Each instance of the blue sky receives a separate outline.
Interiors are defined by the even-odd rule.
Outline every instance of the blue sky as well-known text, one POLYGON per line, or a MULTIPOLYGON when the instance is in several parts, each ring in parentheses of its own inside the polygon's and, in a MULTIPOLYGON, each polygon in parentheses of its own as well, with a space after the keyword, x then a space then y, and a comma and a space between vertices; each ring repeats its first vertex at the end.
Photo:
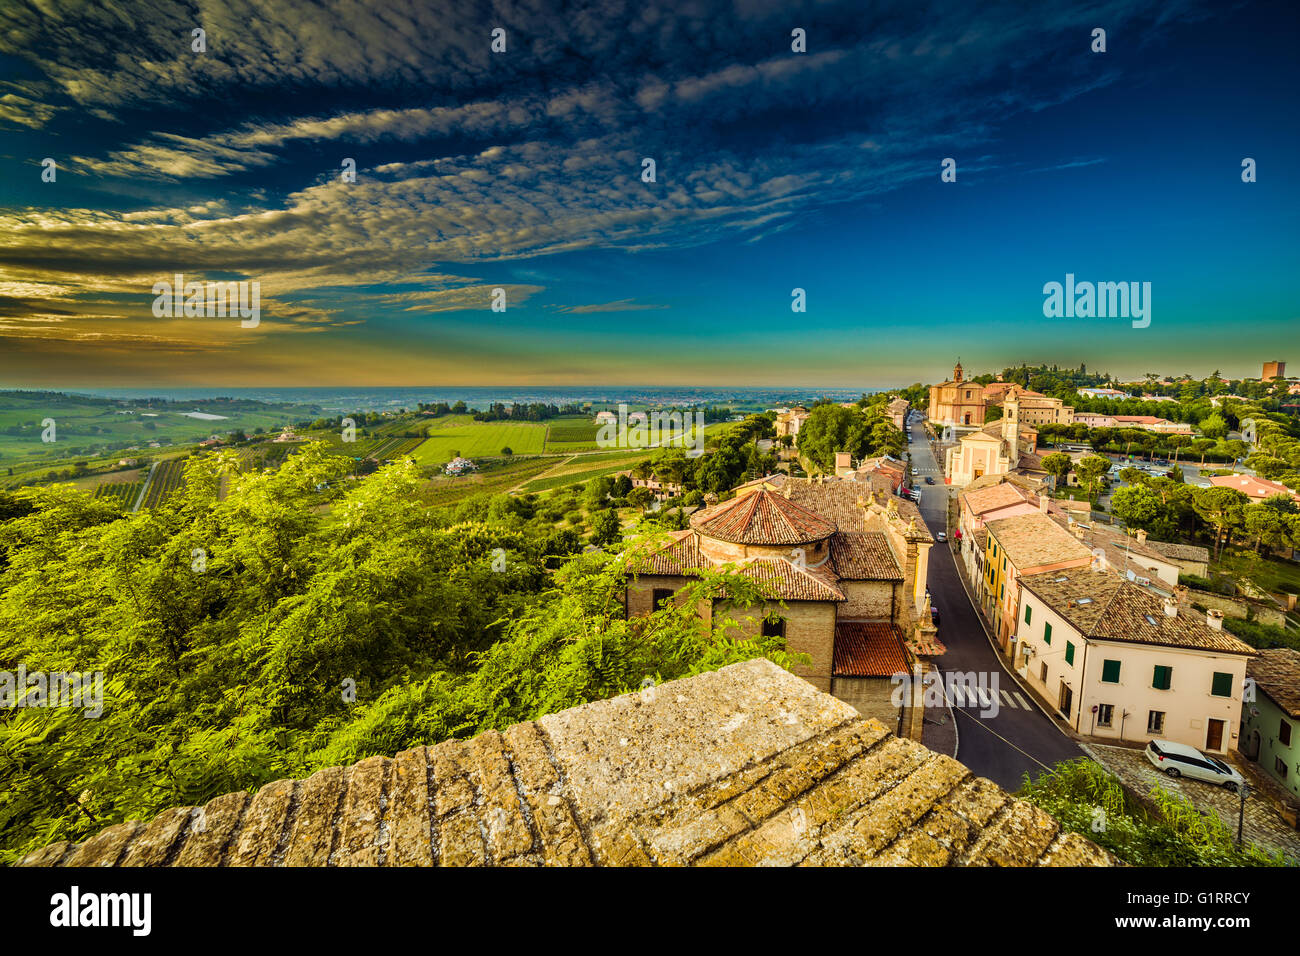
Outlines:
POLYGON ((382 15, 333 4, 151 3, 83 5, 50 1, 0 11, 0 385, 266 385, 639 384, 876 386, 942 379, 958 354, 970 370, 1046 360, 1139 377, 1143 372, 1246 375, 1296 342, 1300 235, 1295 167, 1300 79, 1295 5, 1112 2, 1086 5, 797 3, 547 4, 385 3, 382 15), (255 330, 221 318, 155 318, 151 286, 173 274, 260 281, 263 319, 255 330), (1137 330, 1125 319, 1044 319, 1042 286, 1070 272, 1082 280, 1151 282, 1152 325, 1137 330), (357 183, 338 181, 343 157, 357 160, 357 183), (641 183, 641 158, 656 158, 658 182, 641 183), (942 158, 957 160, 957 182, 940 182, 942 158), (190 51, 192 26, 206 30, 207 52, 190 51), (1258 162, 1258 182, 1241 182, 1242 158, 1258 162), (792 28, 807 31, 807 53, 790 51, 792 28), (807 313, 790 311, 794 287, 807 290, 807 313), (489 51, 493 28, 506 29, 506 53, 489 51), (507 290, 506 313, 488 308, 495 287, 507 290), (1089 50, 1095 27, 1107 30, 1105 54, 1089 50), (59 164, 55 183, 40 180, 44 157, 59 164))

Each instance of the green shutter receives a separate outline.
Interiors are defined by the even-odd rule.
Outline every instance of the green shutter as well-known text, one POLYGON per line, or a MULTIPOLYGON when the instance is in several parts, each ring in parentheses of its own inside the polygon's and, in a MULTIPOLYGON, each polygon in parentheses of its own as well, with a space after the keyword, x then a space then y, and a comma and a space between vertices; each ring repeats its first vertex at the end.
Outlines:
POLYGON ((1025 623, 1027 624, 1031 622, 1031 616, 1032 608, 1028 605, 1026 605, 1025 612, 1025 623))
POLYGON ((1070 642, 1066 641, 1065 658, 1067 665, 1072 665, 1074 661, 1074 656, 1075 646, 1070 642))
POLYGON ((1166 690, 1170 688, 1171 684, 1172 667, 1157 665, 1154 668, 1152 687, 1156 689, 1166 690))
POLYGON ((1051 643, 1052 627, 1050 622, 1046 622, 1044 626, 1044 641, 1047 645, 1051 643))
POLYGON ((1233 675, 1229 673, 1215 672, 1213 676, 1211 694, 1215 696, 1228 697, 1232 697, 1233 681, 1233 675))
POLYGON ((1121 664, 1120 660, 1110 660, 1108 659, 1103 661, 1102 675, 1101 679, 1103 682, 1118 683, 1120 678, 1121 664))

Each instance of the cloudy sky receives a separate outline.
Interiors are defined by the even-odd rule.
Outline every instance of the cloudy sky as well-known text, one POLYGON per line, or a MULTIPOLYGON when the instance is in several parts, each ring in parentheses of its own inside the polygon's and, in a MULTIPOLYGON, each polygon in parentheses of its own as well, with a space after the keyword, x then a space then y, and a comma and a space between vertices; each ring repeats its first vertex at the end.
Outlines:
POLYGON ((771 0, 549 3, 544 0, 388 0, 372 3, 5 0, 0 22, 0 386, 157 385, 719 384, 872 386, 941 379, 958 354, 969 369, 1045 360, 1140 376, 1143 372, 1253 374, 1300 342, 1300 223, 1297 219, 1300 93, 1295 5, 1160 0, 1082 4, 795 2, 771 0), (230 318, 154 317, 152 286, 178 272, 191 279, 258 280, 263 303, 260 326, 248 330, 230 318), (1151 282, 1151 325, 1137 330, 1125 319, 1043 317, 1044 282, 1081 280, 1151 282), (807 312, 791 312, 792 289, 806 289, 807 312), (1242 183, 1244 158, 1257 161, 1257 182, 1242 183), (494 288, 506 290, 506 312, 489 309, 494 288), (956 182, 941 182, 941 162, 956 160, 956 182), (643 159, 655 160, 656 182, 642 182, 643 159), (1106 52, 1092 52, 1095 28, 1105 29, 1106 52), (791 50, 794 29, 805 31, 806 53, 791 50), (355 160, 356 182, 343 182, 343 160, 355 160), (56 181, 43 181, 44 159, 56 161, 56 181))

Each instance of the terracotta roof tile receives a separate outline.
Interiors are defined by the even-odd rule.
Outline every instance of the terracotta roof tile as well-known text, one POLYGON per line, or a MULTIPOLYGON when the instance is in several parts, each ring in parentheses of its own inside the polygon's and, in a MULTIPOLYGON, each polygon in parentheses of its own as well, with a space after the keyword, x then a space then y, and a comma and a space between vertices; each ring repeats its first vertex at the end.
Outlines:
POLYGON ((1272 648, 1257 651, 1258 656, 1247 664, 1247 675, 1255 680, 1259 690, 1266 694, 1291 717, 1300 717, 1300 651, 1290 648, 1272 648))
POLYGON ((818 568, 798 567, 790 560, 783 558, 759 558, 737 566, 736 572, 768 586, 771 590, 773 598, 786 601, 795 600, 820 601, 845 601, 845 596, 838 586, 834 574, 824 565, 818 568))
POLYGON ((830 538, 832 560, 838 575, 842 578, 853 580, 903 580, 903 575, 883 533, 879 532, 848 532, 840 531, 830 538))
POLYGON ((1176 617, 1167 615, 1161 597, 1112 573, 1079 568, 1026 576, 1020 580, 1022 585, 1068 621, 1085 637, 1099 640, 1168 646, 1254 656, 1256 650, 1227 632, 1210 627, 1204 615, 1185 605, 1178 607, 1176 617))
POLYGON ((986 526, 1013 564, 1021 571, 1068 561, 1093 558, 1090 549, 1046 515, 1034 513, 989 521, 986 526))
POLYGON ((697 512, 690 519, 692 527, 711 538, 740 544, 790 545, 808 543, 826 538, 836 531, 834 523, 816 513, 798 505, 779 494, 763 489, 718 504, 697 512))
POLYGON ((882 622, 840 621, 835 628, 834 661, 834 676, 847 677, 886 677, 911 671, 898 629, 893 624, 882 622))

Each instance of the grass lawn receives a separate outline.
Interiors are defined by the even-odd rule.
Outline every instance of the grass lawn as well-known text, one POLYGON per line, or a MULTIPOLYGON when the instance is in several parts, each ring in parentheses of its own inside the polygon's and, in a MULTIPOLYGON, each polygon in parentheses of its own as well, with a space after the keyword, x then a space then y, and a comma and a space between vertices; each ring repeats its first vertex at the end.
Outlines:
POLYGON ((1225 553, 1217 564, 1212 563, 1211 570, 1221 570, 1227 573, 1248 578, 1261 588, 1273 592, 1300 593, 1300 564, 1284 560, 1259 558, 1255 561, 1241 553, 1225 553))
POLYGON ((431 430, 430 437, 409 454, 421 465, 439 465, 452 459, 455 450, 463 457, 472 458, 502 455, 502 448, 509 447, 515 455, 541 454, 544 447, 546 426, 541 424, 492 422, 442 427, 431 430))

